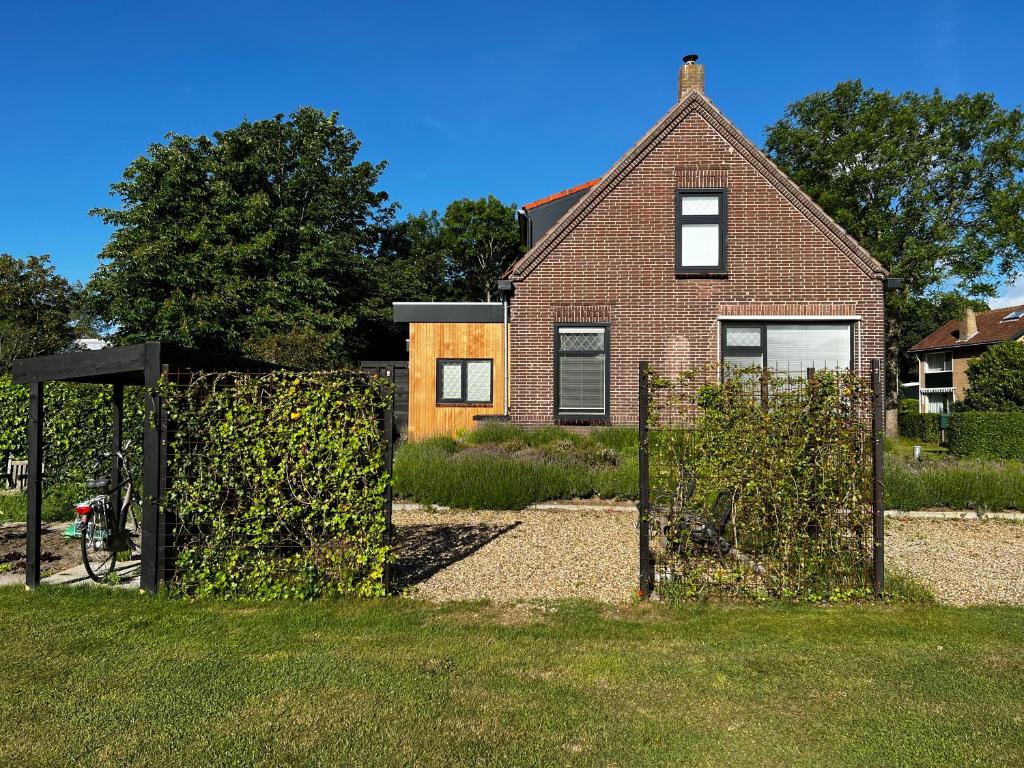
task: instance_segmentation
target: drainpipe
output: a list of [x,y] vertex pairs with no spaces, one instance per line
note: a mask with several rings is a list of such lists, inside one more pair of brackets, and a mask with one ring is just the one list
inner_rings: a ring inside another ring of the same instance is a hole
[[503,306],[503,332],[504,354],[504,370],[503,374],[504,386],[504,416],[508,417],[510,413],[510,332],[509,324],[510,314],[510,302],[514,287],[512,280],[498,280],[498,290]]

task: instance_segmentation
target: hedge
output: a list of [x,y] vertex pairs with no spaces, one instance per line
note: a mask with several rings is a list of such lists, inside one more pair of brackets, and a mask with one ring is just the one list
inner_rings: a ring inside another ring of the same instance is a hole
[[900,412],[898,418],[899,434],[904,437],[930,443],[940,443],[940,414],[926,413],[912,413]]
[[[110,450],[111,430],[111,386],[51,382],[44,387],[44,462],[46,483],[80,482],[100,471],[108,471],[105,456]],[[5,465],[8,458],[25,460],[27,451],[28,387],[14,384],[9,375],[0,376],[0,465]],[[140,387],[130,387],[125,389],[124,418],[125,439],[132,442],[129,460],[134,470],[141,470],[141,436],[143,420],[143,395]]]
[[960,456],[977,456],[1010,459],[1024,459],[1024,411],[998,412],[963,411],[954,413],[951,418],[949,432],[949,449],[952,454]]

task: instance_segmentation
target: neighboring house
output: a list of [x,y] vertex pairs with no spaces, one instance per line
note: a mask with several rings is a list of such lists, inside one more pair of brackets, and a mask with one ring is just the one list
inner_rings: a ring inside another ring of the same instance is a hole
[[518,219],[528,250],[499,283],[500,302],[485,305],[396,304],[395,320],[410,322],[410,437],[465,428],[481,417],[506,416],[518,424],[637,424],[638,362],[646,360],[662,373],[719,364],[756,365],[802,374],[808,368],[846,367],[867,374],[872,358],[884,358],[884,289],[890,284],[886,270],[731,124],[703,93],[704,68],[689,55],[680,70],[678,101],[602,178],[523,206]]
[[919,408],[921,413],[949,413],[954,403],[963,399],[968,388],[967,368],[971,360],[981,354],[992,344],[1007,341],[1021,341],[1024,337],[1024,305],[976,313],[969,308],[962,319],[949,321],[915,345],[909,350],[917,355],[919,368]]

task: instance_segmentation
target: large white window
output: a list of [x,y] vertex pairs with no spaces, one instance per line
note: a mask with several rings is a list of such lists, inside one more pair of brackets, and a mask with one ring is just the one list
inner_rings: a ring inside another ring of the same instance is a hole
[[693,189],[679,189],[677,195],[677,256],[676,263],[677,275],[719,273],[726,271],[726,194],[724,189],[697,190]]
[[604,418],[608,416],[608,381],[609,369],[608,346],[608,329],[604,326],[566,326],[556,327],[555,384],[555,407],[557,416],[565,418]]
[[853,347],[852,322],[732,322],[723,323],[722,348],[722,360],[724,365],[736,368],[764,367],[776,373],[801,376],[810,368],[817,370],[831,369],[845,370],[853,368]]

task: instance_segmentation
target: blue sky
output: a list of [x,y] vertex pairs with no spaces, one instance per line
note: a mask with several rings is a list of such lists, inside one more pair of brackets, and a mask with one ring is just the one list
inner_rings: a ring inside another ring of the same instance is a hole
[[[454,198],[489,194],[522,203],[600,175],[674,102],[676,73],[682,54],[697,52],[706,66],[706,92],[747,135],[760,144],[765,126],[780,117],[787,103],[855,76],[870,86],[895,90],[991,91],[1005,107],[1024,103],[1023,2],[925,2],[789,3],[575,3],[350,3],[336,2],[152,3],[44,2],[8,4],[0,30],[0,169],[0,250],[22,256],[48,252],[63,275],[85,280],[110,231],[87,210],[114,203],[107,192],[127,164],[168,132],[205,133],[309,105],[335,111],[363,142],[363,158],[390,163],[381,185],[406,212],[443,207]],[[1024,284],[1005,291],[1024,302]]]

